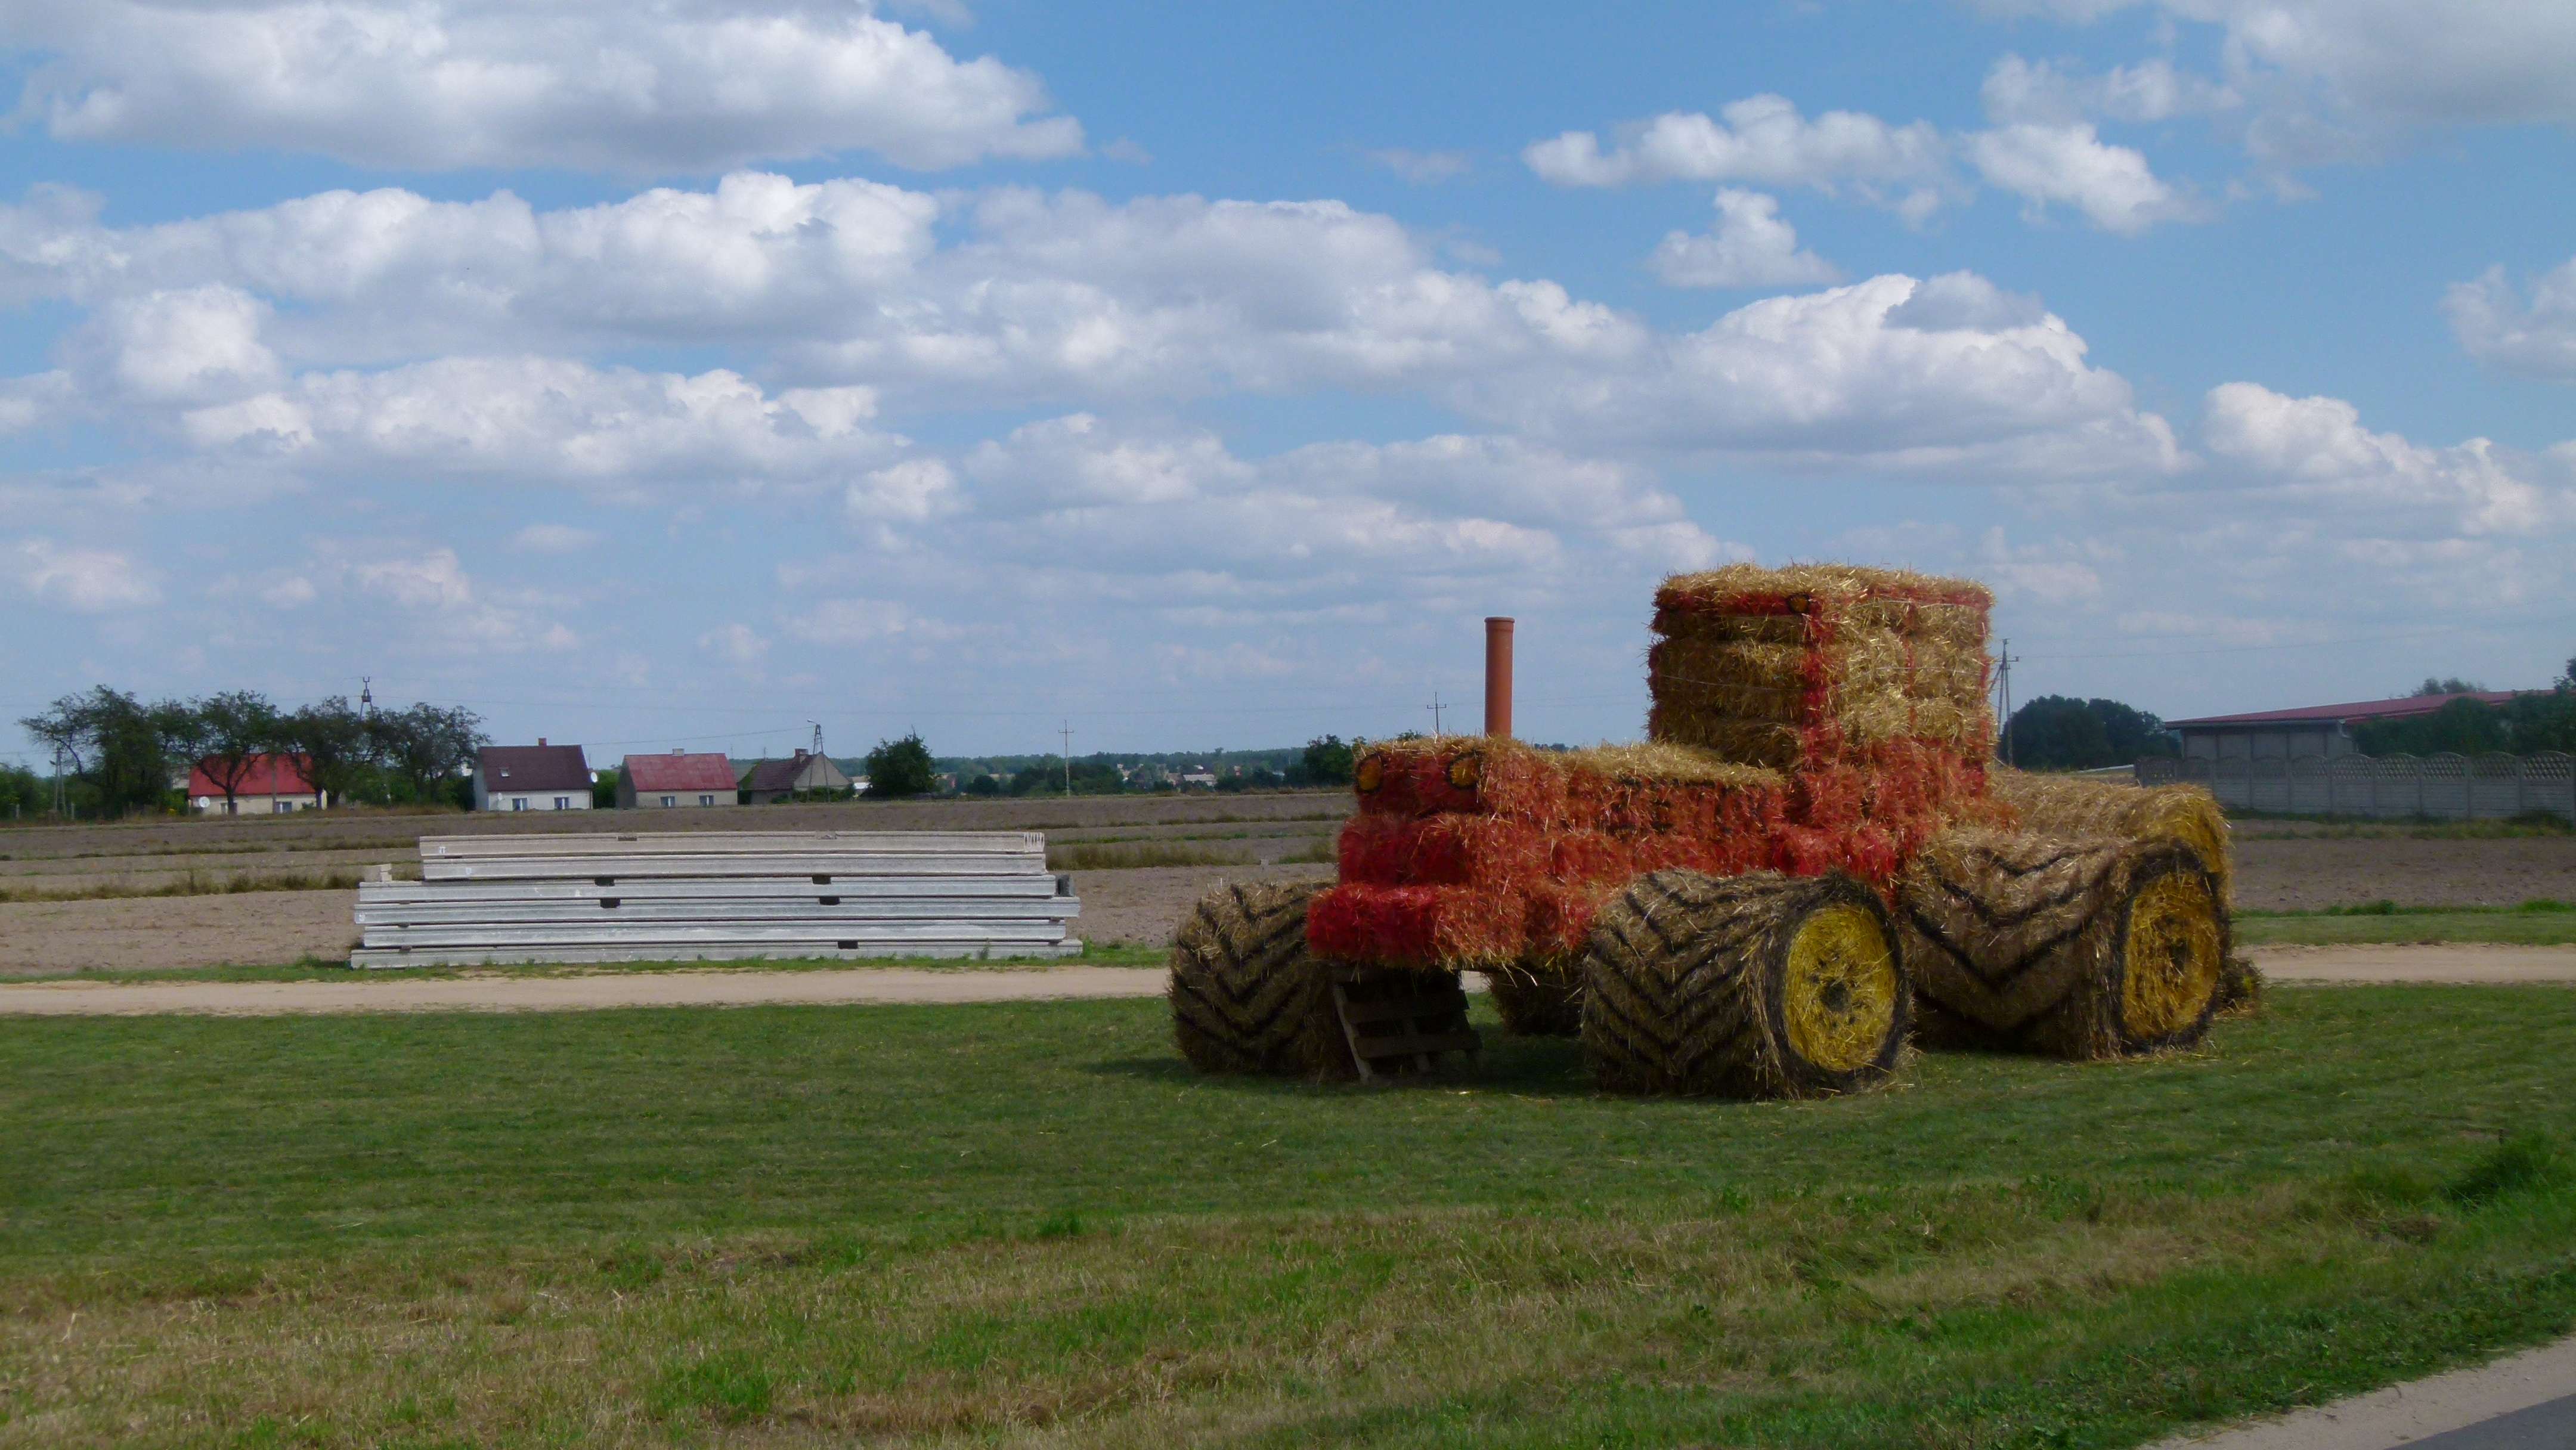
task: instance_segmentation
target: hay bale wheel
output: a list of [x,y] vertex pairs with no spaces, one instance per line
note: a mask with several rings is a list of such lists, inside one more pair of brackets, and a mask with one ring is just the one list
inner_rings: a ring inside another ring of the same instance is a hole
[[1508,1033],[1521,1036],[1573,1037],[1579,1034],[1581,1023],[1581,982],[1579,962],[1569,967],[1516,965],[1487,972],[1490,997]]
[[2101,1059],[2187,1045],[2201,1037],[2218,1003],[2229,954],[2228,923],[2218,880],[2196,852],[2172,840],[2074,838],[1964,830],[1946,834],[1923,849],[1899,883],[1899,917],[1908,976],[1946,1031],[1924,1039],[1926,1046],[1977,1045],[2021,1048],[2074,1059]]
[[1222,886],[1198,900],[1175,934],[1167,989],[1178,1050],[1193,1067],[1208,1073],[1300,1075],[1326,1068],[1334,1052],[1347,1056],[1326,970],[1307,953],[1306,924],[1308,904],[1324,882]]
[[1845,875],[1796,878],[1767,872],[1720,879],[1681,869],[1643,876],[1610,902],[1596,920],[1584,963],[1581,1035],[1600,1084],[1613,1091],[1762,1098],[1823,1095],[1865,1088],[1890,1074],[1907,1036],[1909,996],[1888,911],[1874,892]]

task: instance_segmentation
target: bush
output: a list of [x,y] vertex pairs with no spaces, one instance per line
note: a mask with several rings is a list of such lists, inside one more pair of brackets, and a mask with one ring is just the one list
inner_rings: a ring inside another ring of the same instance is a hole
[[868,793],[871,797],[899,799],[929,794],[938,787],[930,753],[918,733],[914,732],[895,740],[882,742],[867,755]]

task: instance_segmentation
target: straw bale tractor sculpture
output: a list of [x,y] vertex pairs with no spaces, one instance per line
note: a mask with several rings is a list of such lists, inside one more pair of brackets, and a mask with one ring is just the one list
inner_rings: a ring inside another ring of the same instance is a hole
[[1580,1036],[1600,1085],[1616,1091],[1774,1097],[1855,1091],[1890,1075],[1906,1045],[2007,1047],[2083,1059],[2188,1045],[2206,1029],[2228,973],[2227,827],[2207,793],[2038,778],[1990,765],[1986,589],[1967,581],[1835,566],[1735,568],[1669,578],[1656,595],[1647,744],[1543,751],[1508,738],[1508,663],[1499,728],[1490,687],[1487,733],[1372,744],[1354,764],[1358,809],[1339,836],[1337,882],[1222,887],[1197,903],[1175,933],[1169,989],[1179,1050],[1201,1071],[1367,1077],[1409,1070],[1474,1046],[1459,974],[1484,972],[1508,1031]]

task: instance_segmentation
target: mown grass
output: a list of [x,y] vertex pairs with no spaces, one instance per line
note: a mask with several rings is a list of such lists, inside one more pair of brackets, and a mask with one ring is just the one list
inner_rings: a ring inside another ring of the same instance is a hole
[[2387,900],[2297,912],[2243,911],[2236,913],[2235,938],[2240,946],[2476,943],[2530,945],[2576,945],[2576,903],[2543,898],[2508,907],[2402,906]]
[[2285,993],[2190,1057],[2095,1068],[1971,1055],[1919,1059],[1896,1090],[1821,1104],[1642,1103],[1595,1096],[1569,1043],[1496,1040],[1472,1077],[1385,1091],[1194,1078],[1174,1058],[1155,1002],[315,1019],[47,1019],[0,1037],[0,1444],[621,1445],[918,1443],[2113,1447],[2203,1420],[2325,1398],[2560,1333],[2576,1320],[2576,992],[2541,988],[2358,988]]

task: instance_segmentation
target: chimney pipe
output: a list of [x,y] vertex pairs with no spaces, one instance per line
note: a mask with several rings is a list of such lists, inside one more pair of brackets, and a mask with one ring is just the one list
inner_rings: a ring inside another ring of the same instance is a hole
[[1508,738],[1512,732],[1513,657],[1515,620],[1509,617],[1486,617],[1485,713],[1484,733],[1489,737]]

